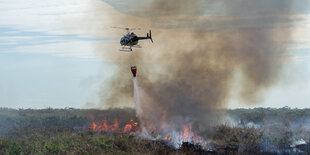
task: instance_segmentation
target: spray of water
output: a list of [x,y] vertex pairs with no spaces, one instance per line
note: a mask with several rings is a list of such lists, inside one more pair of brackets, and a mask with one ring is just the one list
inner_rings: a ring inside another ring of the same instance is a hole
[[134,90],[133,88],[134,97],[134,101],[135,105],[136,113],[137,116],[140,117],[142,113],[142,111],[139,98],[139,91],[138,86],[137,79],[135,76],[133,79],[133,86]]

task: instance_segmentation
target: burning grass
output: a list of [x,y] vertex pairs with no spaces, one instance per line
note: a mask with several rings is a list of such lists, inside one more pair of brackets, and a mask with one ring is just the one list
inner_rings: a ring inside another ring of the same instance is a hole
[[141,131],[138,125],[139,124],[138,122],[133,120],[134,119],[130,119],[130,122],[126,123],[124,123],[120,124],[116,117],[114,120],[114,123],[110,125],[106,119],[101,120],[100,123],[96,123],[94,120],[94,118],[92,118],[92,122],[91,125],[87,128],[91,131],[97,132],[112,133],[119,133],[132,135],[137,133]]
[[[245,153],[251,154],[258,153],[269,153],[280,154],[289,153],[310,154],[309,147],[310,136],[309,131],[305,127],[309,125],[306,118],[309,118],[310,110],[286,109],[270,109],[234,110],[226,111],[233,119],[235,125],[219,125],[212,128],[212,132],[194,131],[190,124],[185,124],[184,127],[177,132],[164,135],[154,132],[150,133],[146,136],[140,123],[136,117],[134,111],[130,109],[92,110],[66,109],[20,110],[4,109],[0,109],[1,136],[0,141],[0,154],[88,154],[196,154],[203,154],[232,153],[230,154]],[[301,119],[304,126],[298,126]],[[200,137],[206,140],[201,141]]]

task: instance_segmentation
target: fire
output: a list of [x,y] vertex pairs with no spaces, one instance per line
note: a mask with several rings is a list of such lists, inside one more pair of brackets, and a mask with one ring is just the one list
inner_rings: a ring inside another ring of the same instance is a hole
[[126,133],[127,133],[132,129],[132,125],[128,124],[127,123],[123,129],[123,132]]
[[110,125],[108,124],[106,120],[103,120],[99,123],[101,124],[96,124],[93,120],[91,128],[93,131],[98,131],[111,132],[115,131],[118,127],[118,122],[116,118],[114,122],[114,123]]
[[201,139],[202,138],[196,135],[195,134],[192,130],[192,126],[187,124],[187,125],[184,126],[184,128],[183,132],[180,133],[179,140],[183,141],[196,143],[201,144],[203,143],[203,140]]
[[92,123],[89,127],[89,130],[99,132],[108,132],[110,133],[115,132],[119,132],[133,135],[134,134],[139,131],[138,126],[138,122],[137,122],[132,119],[131,118],[130,122],[122,126],[119,123],[117,119],[114,119],[114,123],[113,124],[109,124],[107,120],[105,119],[98,123],[95,122],[93,117],[91,117],[92,121]]
[[183,136],[182,134],[180,138],[182,139],[186,139],[190,138],[189,135],[190,133],[192,135],[193,134],[189,128],[189,125],[185,125],[184,127]]
[[93,121],[92,125],[92,129],[95,130],[97,126]]
[[167,136],[162,139],[168,143],[172,144],[173,146],[178,147],[184,142],[188,142],[196,144],[199,144],[203,146],[207,144],[207,143],[204,139],[197,135],[193,132],[192,127],[190,124],[185,124],[180,132],[176,131],[175,130],[170,132],[171,135],[168,134]]
[[[196,139],[196,137],[192,131],[192,127],[191,126],[187,124],[188,125],[184,125],[183,129],[184,130],[180,132],[178,137],[177,140],[178,141],[183,142],[185,142],[196,141],[194,140],[199,138],[198,136]],[[176,139],[169,135],[164,138],[162,139],[165,141],[169,141],[175,143],[174,140]]]
[[129,133],[131,135],[135,134],[134,133],[133,131],[132,133],[133,127],[134,129],[137,125],[138,127],[138,122],[135,122],[132,118],[130,121],[130,124],[126,124],[123,129],[123,133]]
[[165,141],[171,141],[172,140],[172,136],[168,136],[163,139]]
[[[184,142],[188,142],[196,144],[200,144],[202,145],[206,144],[206,141],[202,138],[194,133],[191,124],[185,124],[181,130],[175,130],[171,128],[170,124],[164,121],[161,127],[161,131],[159,132],[156,139],[165,141],[166,142],[173,145],[173,146],[178,147]],[[140,127],[138,122],[133,119],[129,119],[131,120],[127,123],[124,123],[120,122],[116,119],[115,118],[113,123],[112,123],[105,119],[101,121],[97,124],[92,116],[92,122],[89,127],[89,130],[98,132],[102,132],[110,134],[111,133],[117,133],[126,134],[130,135],[141,136],[142,130],[142,128]],[[155,135],[148,135],[150,136],[146,136],[146,138],[150,138]],[[162,120],[165,120],[165,116],[163,116]],[[160,132],[163,131],[165,132]]]

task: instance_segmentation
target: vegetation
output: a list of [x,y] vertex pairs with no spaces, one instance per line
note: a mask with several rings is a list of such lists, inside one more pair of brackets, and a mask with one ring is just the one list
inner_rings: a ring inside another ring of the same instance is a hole
[[29,134],[22,137],[14,139],[0,139],[0,154],[68,154],[134,154],[166,154],[175,150],[161,142],[159,142],[142,139],[137,139],[132,136],[124,135],[110,136],[97,133],[90,131],[76,131],[62,128],[36,129],[33,132],[33,128],[29,128],[25,131]]
[[[232,119],[233,125],[223,125],[215,126],[211,133],[203,134],[212,147],[212,150],[204,150],[199,146],[187,143],[184,143],[178,150],[162,141],[157,141],[139,138],[130,135],[119,133],[115,133],[109,134],[101,132],[95,132],[88,130],[93,120],[98,121],[104,119],[112,121],[117,118],[122,122],[129,122],[131,118],[137,120],[133,109],[88,110],[74,109],[70,108],[64,109],[51,109],[51,108],[39,110],[25,109],[13,110],[15,109],[0,108],[0,154],[200,154],[229,153],[234,154],[242,152],[250,154],[257,153],[291,153],[294,151],[300,154],[310,154],[309,139],[310,141],[310,109],[291,109],[286,107],[279,109],[264,108],[248,109],[224,110]],[[307,145],[293,146],[294,142],[301,139],[308,143]]]

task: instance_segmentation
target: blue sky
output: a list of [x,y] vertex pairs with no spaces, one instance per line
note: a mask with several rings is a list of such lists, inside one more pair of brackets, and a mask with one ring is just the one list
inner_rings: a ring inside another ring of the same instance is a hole
[[[114,8],[116,6],[124,6],[120,1],[106,3],[102,1],[96,1],[97,7],[107,12],[108,16],[103,13],[98,15],[89,4],[90,0],[65,0],[67,1],[53,0],[48,2],[37,0],[30,1],[14,0],[0,0],[0,107],[21,108],[44,108],[48,107],[61,108],[68,107],[85,108],[88,103],[92,103],[96,104],[99,100],[99,89],[104,83],[106,78],[113,75],[112,67],[113,63],[106,59],[97,51],[94,45],[107,46],[107,50],[112,48],[118,51],[118,36],[104,29],[109,26],[110,20],[118,16],[127,17],[118,7]],[[290,41],[291,47],[289,50],[294,61],[287,63],[285,68],[285,72],[278,85],[269,90],[265,97],[265,101],[259,106],[270,107],[281,107],[286,106],[302,108],[306,107],[310,108],[310,23],[310,16],[309,12],[298,12],[293,16],[290,17],[296,22],[295,31],[293,35],[294,41]],[[230,108],[245,107],[237,102],[237,100],[232,99]],[[131,14],[130,18],[143,21],[143,17],[132,17]]]
[[77,32],[79,28],[73,28],[69,26],[74,32],[67,31],[63,26],[72,14],[83,14],[84,11],[80,9],[85,2],[79,0],[80,4],[73,1],[64,2],[60,1],[41,2],[37,1],[26,2],[17,0],[11,1],[1,1],[0,2],[0,82],[0,107],[21,108],[44,108],[48,107],[59,108],[69,107],[84,108],[86,104],[98,102],[99,87],[107,75],[100,71],[111,64],[104,62],[97,58],[93,52],[91,44],[95,41],[99,41],[110,40],[106,37],[91,37],[85,34]]

